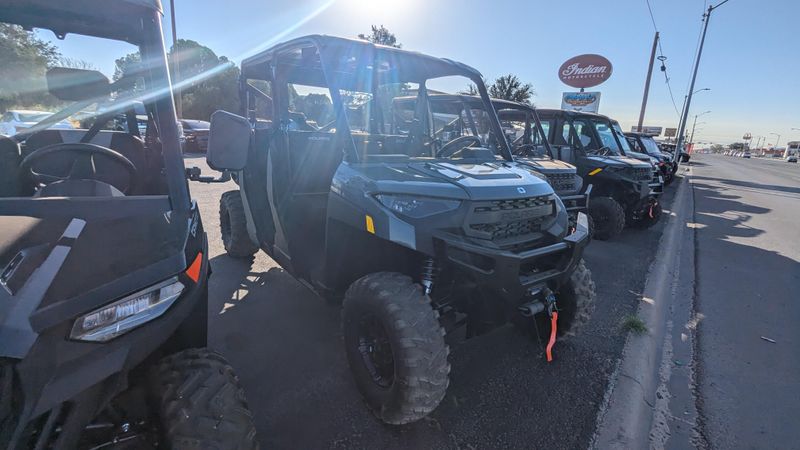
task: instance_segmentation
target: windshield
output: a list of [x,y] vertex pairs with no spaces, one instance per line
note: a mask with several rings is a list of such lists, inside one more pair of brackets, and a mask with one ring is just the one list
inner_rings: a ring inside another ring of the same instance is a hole
[[[164,195],[171,193],[162,156],[168,141],[165,136],[172,113],[169,86],[165,81],[167,72],[162,46],[140,47],[126,42],[68,33],[60,40],[49,30],[26,31],[16,25],[0,23],[0,34],[6,38],[4,45],[19,49],[27,48],[32,54],[21,52],[4,53],[8,58],[0,69],[0,108],[3,112],[0,122],[0,134],[13,138],[0,148],[0,179],[13,182],[0,182],[0,198],[19,197],[70,197],[101,196]],[[82,168],[89,155],[92,159],[91,171]],[[84,60],[86,49],[91,49],[92,61]],[[92,144],[100,150],[90,153],[88,147],[80,144]],[[38,152],[46,147],[57,149],[49,152]],[[157,27],[146,32],[160,32]],[[183,165],[177,169],[183,174]]]
[[[594,140],[589,141],[588,145],[584,144],[586,149],[591,153],[598,152],[603,149],[604,149],[614,155],[621,155],[623,154],[616,137],[616,133],[608,121],[598,118],[591,118],[589,121],[592,127],[595,131],[600,141],[599,143]],[[577,120],[576,122],[576,130],[580,136],[584,131],[584,127],[577,126]],[[585,138],[581,140],[585,142]]]
[[622,153],[626,154],[633,151],[632,150],[626,138],[625,137],[623,132],[619,123],[615,121],[611,124],[617,141],[620,145],[622,149]]
[[656,142],[652,137],[648,136],[641,136],[640,138],[644,148],[647,153],[653,156],[657,156],[661,153]]

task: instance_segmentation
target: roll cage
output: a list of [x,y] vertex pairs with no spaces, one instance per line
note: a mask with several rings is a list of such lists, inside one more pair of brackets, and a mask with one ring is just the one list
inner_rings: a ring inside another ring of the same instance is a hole
[[[243,114],[256,124],[256,99],[265,100],[274,125],[284,131],[293,125],[288,85],[294,83],[328,90],[332,103],[335,120],[324,128],[335,131],[334,143],[343,149],[346,161],[361,162],[367,154],[359,151],[353,137],[355,133],[348,119],[348,105],[343,97],[345,92],[363,93],[363,100],[368,106],[366,110],[367,135],[385,135],[395,132],[387,126],[386,108],[380,106],[393,96],[385,87],[398,84],[404,90],[411,83],[418,84],[415,97],[418,101],[414,112],[413,125],[406,135],[411,143],[427,146],[423,125],[430,121],[428,102],[432,96],[426,85],[427,81],[440,77],[459,76],[467,78],[478,86],[481,101],[489,115],[489,124],[495,134],[502,137],[502,130],[478,71],[458,62],[362,41],[315,35],[292,40],[242,61],[240,86]],[[507,142],[497,142],[502,157],[509,161],[514,160]],[[271,87],[268,92],[248,80],[268,82]],[[417,155],[435,157],[435,153],[422,151]]]

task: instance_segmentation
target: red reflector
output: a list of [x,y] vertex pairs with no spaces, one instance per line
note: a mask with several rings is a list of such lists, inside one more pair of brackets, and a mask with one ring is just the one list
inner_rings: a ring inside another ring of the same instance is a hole
[[556,341],[557,327],[558,311],[553,311],[551,319],[551,331],[549,341],[546,348],[546,356],[548,362],[552,362],[553,358],[552,353],[552,349]]
[[203,256],[202,252],[200,252],[186,271],[185,274],[196,283],[199,281],[201,267],[202,265]]

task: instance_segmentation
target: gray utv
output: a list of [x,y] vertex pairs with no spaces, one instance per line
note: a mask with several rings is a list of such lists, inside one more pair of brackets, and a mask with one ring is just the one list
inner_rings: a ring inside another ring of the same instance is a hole
[[630,149],[618,123],[603,115],[566,110],[536,109],[556,159],[576,165],[579,175],[593,186],[589,207],[594,226],[594,237],[600,240],[607,240],[620,234],[626,225],[646,228],[658,222],[661,214],[661,206],[658,200],[663,188],[663,183],[657,169],[649,162],[626,156]]
[[[55,112],[11,136],[0,136],[0,277],[0,449],[174,449],[178,448],[257,449],[254,424],[235,372],[221,355],[207,349],[208,283],[210,272],[207,241],[197,204],[190,197],[180,147],[161,26],[162,11],[158,0],[0,0],[0,20],[5,30],[35,30],[43,36],[54,36],[70,45],[109,48],[110,64],[125,46],[141,55],[142,66],[112,83],[99,71],[54,66],[41,73],[30,67],[5,67],[17,75],[4,80],[3,95],[35,96],[50,101]],[[78,116],[89,128],[52,127]],[[136,108],[140,106],[148,118],[142,134],[137,124]],[[121,114],[128,130],[120,132],[114,124]]]
[[[586,215],[578,214],[576,227],[571,230],[566,208],[547,182],[528,166],[515,163],[485,89],[480,87],[483,109],[489,112],[486,135],[459,137],[445,142],[430,134],[430,89],[473,83],[482,86],[479,72],[458,62],[364,42],[324,36],[309,36],[282,43],[242,62],[242,116],[219,111],[212,115],[208,159],[209,166],[232,176],[240,188],[222,195],[221,220],[224,245],[231,256],[248,257],[261,248],[285,269],[322,296],[342,303],[344,345],[357,387],[376,416],[388,424],[402,424],[419,420],[433,411],[445,396],[450,368],[445,333],[465,324],[467,337],[479,335],[514,320],[548,334],[554,322],[560,335],[573,332],[589,318],[594,299],[594,283],[581,258],[588,237]],[[412,95],[417,98],[407,131],[391,129],[392,99]]]

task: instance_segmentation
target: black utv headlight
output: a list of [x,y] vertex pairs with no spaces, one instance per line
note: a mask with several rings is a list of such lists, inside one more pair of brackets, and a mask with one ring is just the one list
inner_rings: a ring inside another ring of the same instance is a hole
[[164,314],[183,292],[185,287],[176,276],[165,281],[106,305],[80,317],[75,321],[70,335],[71,339],[85,341],[104,342],[127,332]]
[[412,218],[417,219],[423,218],[457,209],[461,204],[460,200],[434,198],[430,197],[422,197],[398,194],[379,194],[374,196],[382,205],[396,213]]

